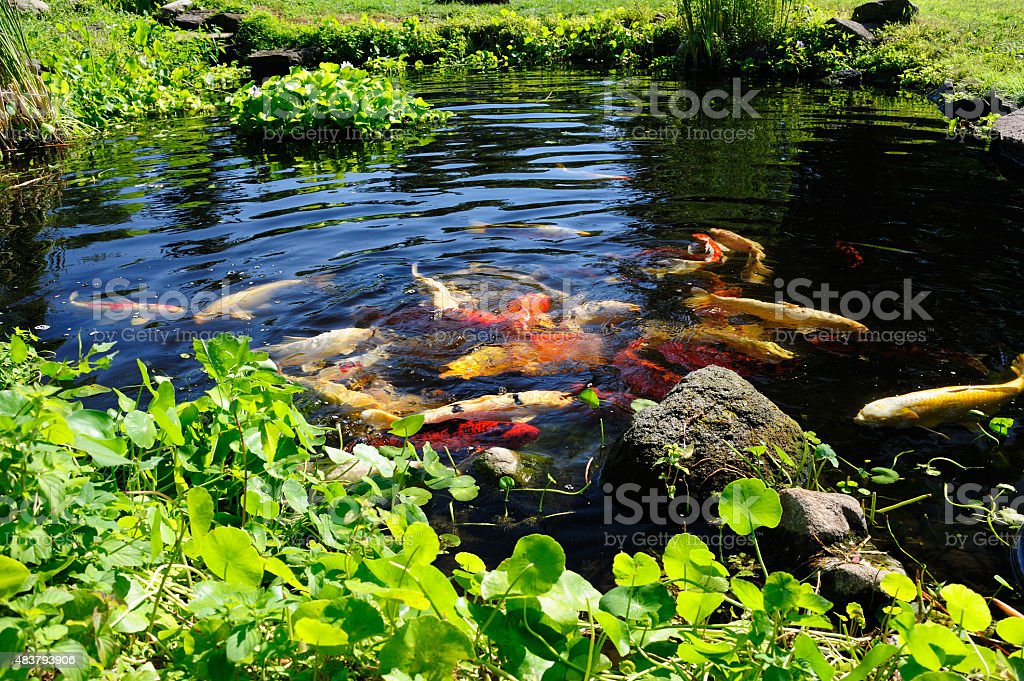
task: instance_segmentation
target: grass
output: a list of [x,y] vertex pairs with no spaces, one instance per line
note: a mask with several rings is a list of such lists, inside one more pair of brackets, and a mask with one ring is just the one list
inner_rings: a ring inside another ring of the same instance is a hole
[[[967,3],[956,0],[917,0],[920,12],[915,22],[907,26],[893,26],[885,31],[886,42],[879,48],[858,58],[858,65],[880,73],[893,72],[898,74],[897,81],[905,87],[921,90],[940,84],[946,79],[953,80],[964,93],[983,94],[993,89],[1018,102],[1024,102],[1024,14],[1020,0],[973,0]],[[818,0],[822,9],[846,17],[859,2],[855,0]]]
[[18,11],[8,2],[0,2],[0,151],[15,150],[27,142],[52,136],[55,130],[53,126],[55,115],[46,88],[30,65],[30,53],[23,31]]

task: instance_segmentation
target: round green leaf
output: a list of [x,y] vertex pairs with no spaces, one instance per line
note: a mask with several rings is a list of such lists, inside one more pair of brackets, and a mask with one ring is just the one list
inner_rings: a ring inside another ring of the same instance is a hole
[[498,571],[506,573],[508,582],[514,592],[527,595],[541,595],[550,589],[559,579],[565,568],[565,554],[561,546],[550,536],[535,534],[521,538],[517,543],[511,557],[499,564]]
[[966,631],[977,632],[986,629],[991,623],[992,619],[990,610],[984,598],[979,594],[965,586],[957,584],[950,584],[943,588],[940,593],[947,605],[951,619]]
[[953,666],[967,657],[968,650],[964,642],[949,629],[939,624],[926,622],[914,626],[908,636],[907,647],[915,661],[927,670],[938,671],[944,666]]
[[0,600],[6,600],[21,590],[25,583],[29,578],[31,573],[25,565],[18,561],[8,557],[0,555]]
[[661,570],[656,560],[645,553],[638,553],[632,557],[625,553],[620,553],[614,557],[613,566],[613,572],[616,584],[623,586],[640,586],[656,582],[661,579]]
[[728,484],[722,491],[719,501],[719,513],[722,519],[733,531],[742,536],[748,535],[760,527],[775,528],[779,523],[783,514],[779,496],[775,490],[767,488],[763,481],[756,479],[741,479]]
[[401,671],[409,678],[421,677],[428,681],[438,681],[452,678],[454,669],[459,662],[472,656],[473,648],[471,641],[452,624],[432,616],[425,616],[410,620],[386,643],[379,653],[380,671],[384,676],[394,671]]
[[1024,619],[1017,617],[1011,617],[999,621],[996,626],[996,630],[999,636],[1005,641],[1011,644],[1019,646],[1024,645]]
[[888,572],[881,580],[880,587],[885,593],[897,600],[906,602],[910,602],[917,598],[918,594],[918,590],[916,584],[905,575],[897,572]]
[[255,587],[261,583],[263,574],[263,560],[253,546],[249,535],[242,530],[232,527],[218,527],[211,531],[203,542],[201,554],[205,563],[212,573],[229,583]]

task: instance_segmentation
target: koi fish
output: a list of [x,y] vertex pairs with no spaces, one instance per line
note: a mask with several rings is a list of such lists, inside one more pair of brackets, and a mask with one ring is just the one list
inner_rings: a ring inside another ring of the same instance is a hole
[[690,249],[690,252],[696,255],[702,256],[704,262],[715,263],[724,261],[724,253],[722,247],[707,234],[698,233],[691,236],[701,245],[694,249]]
[[837,241],[834,246],[834,250],[844,262],[845,266],[851,269],[858,267],[863,264],[864,258],[854,246],[847,242],[843,241]]
[[749,377],[756,374],[764,373],[766,369],[762,362],[748,355],[712,345],[691,343],[679,341],[670,341],[656,346],[657,351],[668,361],[675,365],[683,367],[690,371],[694,371],[712,365],[720,366],[731,370],[744,377]]
[[263,347],[261,350],[280,357],[274,361],[280,366],[312,365],[332,357],[351,354],[358,346],[371,338],[376,331],[371,328],[346,328],[326,332],[310,338],[287,337],[289,342]]
[[594,236],[593,233],[555,225],[526,223],[507,223],[489,224],[473,222],[468,231],[475,233],[485,233],[489,230],[500,229],[520,229],[532,231],[545,238],[554,239],[559,239]]
[[678,258],[667,258],[657,262],[657,266],[643,267],[642,271],[649,275],[661,280],[668,275],[682,276],[692,274],[708,266],[710,263],[706,261],[677,259]]
[[185,309],[176,305],[157,303],[136,302],[125,298],[116,300],[102,299],[83,301],[78,301],[78,291],[73,291],[68,298],[68,302],[75,306],[86,308],[100,312],[111,312],[124,314],[132,313],[131,325],[138,325],[166,316],[174,318],[185,313]]
[[988,416],[993,416],[1024,390],[1024,353],[1015,359],[1011,367],[1016,377],[1012,380],[1002,384],[990,385],[944,387],[919,391],[874,401],[861,409],[853,420],[860,425],[902,428],[917,426],[931,428],[947,423],[957,423],[977,427],[975,415],[970,412],[980,412]]
[[718,296],[698,288],[693,288],[691,297],[683,301],[687,306],[696,309],[700,308],[715,307],[733,314],[743,314],[753,316],[768,322],[772,326],[792,328],[808,332],[815,330],[828,330],[862,332],[868,331],[867,327],[860,323],[839,315],[799,306],[791,303],[771,303],[753,299]]
[[252,309],[266,307],[266,301],[275,291],[304,283],[302,279],[286,279],[257,285],[235,293],[226,295],[215,301],[194,316],[194,320],[201,324],[215,318],[225,316],[236,319],[247,321],[253,318]]
[[331,404],[346,407],[352,410],[363,410],[371,408],[377,408],[381,406],[380,401],[375,397],[362,391],[352,390],[341,384],[318,378],[312,377],[294,376],[288,375],[287,379],[314,392],[318,397]]
[[[536,440],[540,433],[538,428],[530,424],[499,421],[485,421],[449,420],[421,430],[408,440],[418,446],[428,442],[435,448],[463,449],[465,448],[497,446],[516,448]],[[380,443],[399,447],[404,443],[404,439],[388,434],[382,434],[376,438]]]
[[490,345],[480,347],[446,365],[447,370],[440,374],[441,378],[457,377],[466,380],[477,377],[492,376],[515,372],[533,376],[554,373],[561,367],[601,365],[605,360],[602,337],[594,334],[568,334],[540,334],[525,341],[513,341],[500,346]]
[[566,314],[565,319],[566,323],[575,326],[614,324],[634,319],[640,312],[640,305],[614,300],[603,300],[584,303],[573,308]]
[[793,359],[795,355],[776,343],[765,339],[763,329],[750,325],[723,327],[716,327],[702,324],[691,328],[685,335],[689,339],[695,342],[719,344],[763,362],[776,363]]
[[773,271],[764,264],[766,253],[762,245],[757,242],[725,229],[713,228],[708,231],[718,242],[730,249],[748,254],[748,260],[740,275],[742,279],[751,283],[764,283]]
[[571,169],[562,164],[557,164],[558,168],[567,174],[579,177],[583,177],[589,179],[614,180],[631,181],[632,177],[624,175],[613,175],[578,169]]
[[416,281],[430,290],[432,298],[432,304],[435,310],[442,311],[457,309],[469,299],[463,294],[457,295],[439,280],[421,275],[418,270],[418,263],[412,264],[412,276]]
[[641,396],[657,400],[663,399],[676,384],[683,379],[682,375],[641,356],[640,351],[647,345],[643,338],[632,342],[625,348],[617,353],[613,359],[612,364],[619,369],[620,378],[631,390]]
[[[434,424],[453,419],[475,420],[490,419],[507,416],[516,420],[528,420],[542,413],[563,408],[574,403],[573,395],[567,392],[544,390],[523,391],[524,392],[487,395],[467,400],[458,401],[441,407],[422,412],[425,424]],[[387,427],[400,417],[381,409],[371,409],[363,412],[360,417],[363,422],[379,428]]]

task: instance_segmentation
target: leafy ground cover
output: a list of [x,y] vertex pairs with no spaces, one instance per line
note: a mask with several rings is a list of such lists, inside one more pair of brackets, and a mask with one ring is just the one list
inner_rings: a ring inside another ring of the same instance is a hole
[[[349,452],[326,445],[325,431],[309,423],[293,401],[296,391],[246,339],[225,335],[195,344],[195,357],[207,373],[209,389],[194,401],[178,400],[172,381],[140,367],[140,386],[103,388],[94,375],[110,362],[111,345],[95,346],[76,361],[57,362],[34,350],[32,336],[22,331],[0,346],[0,493],[10,510],[0,521],[0,644],[6,650],[49,651],[75,655],[84,665],[63,671],[65,678],[162,679],[469,679],[817,679],[821,681],[899,678],[944,681],[968,678],[1019,679],[1023,673],[1024,618],[993,619],[985,597],[955,583],[926,589],[903,575],[888,575],[881,586],[890,599],[876,614],[852,606],[839,613],[807,583],[755,563],[755,571],[733,572],[698,537],[679,533],[661,556],[619,553],[611,569],[615,587],[603,593],[566,566],[566,554],[554,539],[540,534],[525,536],[497,566],[457,549],[458,536],[437,534],[424,511],[427,504],[446,505],[457,528],[460,504],[478,495],[476,481],[459,472],[448,455],[429,448],[353,446]],[[778,525],[782,512],[778,495],[758,479],[732,482],[722,493],[718,511],[728,531],[757,540],[757,529]],[[348,485],[323,476],[324,466],[370,465],[363,481]],[[392,433],[409,438],[423,425],[414,415],[393,424]],[[441,554],[453,554],[454,569],[438,568]],[[27,679],[30,670],[14,669],[6,677]]]

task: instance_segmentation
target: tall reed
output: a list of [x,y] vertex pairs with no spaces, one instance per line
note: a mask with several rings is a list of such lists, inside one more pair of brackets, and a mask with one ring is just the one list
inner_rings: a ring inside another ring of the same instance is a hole
[[766,47],[783,32],[788,24],[795,0],[679,0],[679,8],[686,25],[685,48],[691,65],[698,68],[713,68],[720,65],[731,49]]
[[56,133],[56,112],[45,85],[33,67],[17,10],[9,0],[0,0],[0,151],[9,151],[53,138]]

